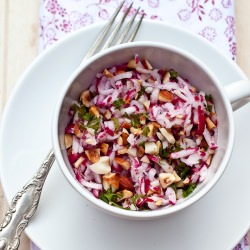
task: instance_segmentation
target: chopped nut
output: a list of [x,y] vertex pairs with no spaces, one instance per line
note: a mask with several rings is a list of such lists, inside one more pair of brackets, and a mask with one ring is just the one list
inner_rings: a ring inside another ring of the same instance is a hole
[[117,200],[119,201],[129,198],[133,196],[133,193],[130,191],[125,189],[119,192],[116,193],[120,196],[122,197]]
[[147,193],[147,196],[149,196],[155,193],[155,191],[151,189],[149,189]]
[[135,135],[141,135],[142,133],[142,131],[139,127],[138,129],[133,127],[131,127],[130,130],[130,132],[134,134]]
[[133,68],[134,70],[137,66],[135,59],[133,59],[129,61],[127,65],[128,68]]
[[183,182],[184,185],[186,185],[190,183],[190,179],[188,177],[186,178],[185,179]]
[[123,169],[128,170],[131,166],[130,162],[126,160],[123,158],[119,157],[115,157],[114,160],[115,162],[121,166],[122,166]]
[[128,141],[127,143],[127,139],[129,135],[128,133],[122,132],[121,136],[123,141],[123,145],[127,145]]
[[102,176],[103,182],[103,187],[106,191],[107,190],[111,188],[112,190],[112,192],[114,192],[119,189],[119,175],[116,173],[110,173],[106,174]]
[[215,128],[216,126],[212,121],[210,118],[211,117],[206,117],[206,123],[209,130],[210,128],[210,130]]
[[160,128],[162,126],[160,124],[154,121],[151,123],[155,126],[154,127],[156,130]]
[[90,91],[88,90],[84,91],[83,91],[80,96],[80,99],[83,105],[87,107],[90,107],[91,105],[91,98]]
[[180,176],[175,172],[177,171],[173,171],[173,173],[176,179],[175,178],[175,182],[177,182],[181,181],[181,180]]
[[128,149],[126,147],[122,147],[124,148],[117,150],[117,154],[119,155],[128,153]]
[[106,69],[104,69],[103,74],[105,76],[109,78],[112,78],[114,76],[111,72]]
[[145,154],[140,160],[141,162],[150,163],[150,162],[147,156]]
[[79,138],[81,138],[83,135],[82,131],[81,131],[79,126],[77,122],[74,126],[74,134]]
[[160,141],[157,141],[156,143],[158,150],[159,153],[161,146],[162,148],[162,145]]
[[151,101],[147,100],[143,102],[143,106],[145,107],[146,111],[149,111],[150,106],[150,102]]
[[163,202],[162,199],[158,199],[160,200],[157,200],[154,204],[157,206],[161,206]]
[[143,146],[139,146],[138,148],[137,155],[138,157],[142,157],[144,155],[145,151],[144,147]]
[[73,136],[69,134],[65,134],[64,140],[65,144],[65,148],[67,149],[71,147],[72,145],[73,140]]
[[149,133],[148,131],[147,137],[152,138],[154,130],[154,126],[153,123],[149,123],[147,127],[149,128]]
[[110,110],[106,109],[103,115],[105,119],[110,120],[112,116],[112,112],[111,114]]
[[169,143],[174,144],[175,143],[175,139],[171,131],[168,131],[168,130],[164,128],[161,128],[159,129],[163,136],[167,139]]
[[170,72],[166,72],[163,77],[163,84],[168,83],[170,80],[170,76],[171,78]]
[[121,145],[119,146],[123,145],[123,140],[121,136],[117,138],[117,141],[118,145]]
[[88,159],[93,163],[98,162],[100,159],[100,148],[95,148],[93,149],[85,150],[85,153]]
[[137,149],[133,147],[131,147],[127,149],[127,153],[131,156],[133,157],[137,157]]
[[97,107],[95,106],[91,106],[89,110],[89,113],[92,115],[96,116],[98,119],[100,117],[100,113]]
[[106,155],[108,150],[109,144],[105,143],[101,143],[100,147],[100,151],[105,155]]
[[166,90],[162,90],[159,92],[158,99],[159,101],[166,102],[170,102],[172,101],[174,97],[173,93],[170,92]]
[[152,70],[153,68],[151,64],[150,64],[148,60],[144,59],[143,62],[144,65],[146,69]]
[[141,115],[140,118],[140,124],[145,125],[146,123],[146,117],[143,115]]
[[95,130],[92,128],[87,127],[87,130],[89,134],[94,135],[95,135]]
[[120,175],[119,182],[120,186],[122,189],[131,190],[133,189],[133,185],[130,179],[127,177],[123,175],[121,177]]
[[131,128],[131,124],[126,122],[124,122],[121,126],[122,128],[129,129]]
[[154,155],[158,155],[159,153],[158,147],[157,146],[155,142],[154,142],[149,141],[145,142],[145,153],[147,154]]
[[77,161],[74,163],[74,167],[76,168],[80,168],[79,167],[82,163],[84,161],[84,157],[82,156],[80,157],[79,157]]
[[100,157],[99,161],[91,165],[89,165],[89,168],[94,172],[98,174],[107,174],[111,172],[110,159],[108,156],[104,156]]
[[171,184],[175,182],[176,178],[175,178],[174,174],[170,173],[160,173],[159,176],[160,186],[161,184],[162,188],[166,188],[171,185]]
[[207,165],[210,166],[212,159],[213,155],[212,157],[212,154],[210,154],[207,159],[206,162]]

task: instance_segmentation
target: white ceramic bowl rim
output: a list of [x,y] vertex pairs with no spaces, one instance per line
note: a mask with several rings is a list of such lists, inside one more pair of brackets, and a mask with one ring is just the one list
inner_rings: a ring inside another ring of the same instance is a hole
[[[234,125],[232,108],[223,88],[211,70],[201,61],[189,53],[172,45],[169,45],[157,42],[135,42],[127,44],[118,45],[100,52],[81,64],[69,78],[65,84],[59,96],[55,109],[53,117],[52,135],[54,151],[56,156],[56,159],[64,175],[70,184],[85,198],[97,207],[108,213],[119,216],[132,219],[149,219],[160,217],[174,213],[183,209],[193,204],[205,195],[209,191],[211,190],[221,177],[226,168],[232,152],[234,139]],[[192,195],[182,202],[164,209],[145,211],[132,211],[118,208],[110,205],[94,197],[92,193],[82,187],[74,177],[70,173],[62,156],[58,136],[58,120],[62,103],[65,96],[71,84],[74,80],[82,71],[86,67],[93,62],[107,55],[111,52],[134,47],[136,46],[142,46],[160,48],[169,49],[191,59],[195,63],[201,67],[213,80],[217,88],[222,95],[226,110],[225,110],[228,115],[229,125],[229,132],[230,138],[228,138],[228,146],[220,166],[211,180],[207,183],[205,187],[194,195]]]

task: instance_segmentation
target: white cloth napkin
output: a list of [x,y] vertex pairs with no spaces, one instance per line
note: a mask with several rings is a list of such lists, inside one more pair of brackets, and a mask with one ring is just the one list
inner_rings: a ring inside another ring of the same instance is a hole
[[[215,44],[230,58],[235,60],[236,54],[235,24],[234,11],[234,0],[136,0],[133,5],[133,9],[130,14],[140,6],[140,14],[144,13],[146,18],[157,20],[181,26],[202,36],[206,39]],[[82,27],[108,20],[121,1],[122,0],[41,0],[40,15],[40,51],[44,50],[66,35]],[[249,250],[249,245],[247,235],[233,250]],[[127,0],[124,6],[124,10],[129,6],[132,1]],[[31,244],[31,250],[39,250],[34,244]]]

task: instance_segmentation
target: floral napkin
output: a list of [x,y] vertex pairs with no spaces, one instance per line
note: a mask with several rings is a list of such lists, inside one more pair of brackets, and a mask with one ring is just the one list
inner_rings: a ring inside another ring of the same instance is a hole
[[[216,45],[229,57],[235,60],[236,54],[235,24],[234,15],[234,0],[135,0],[130,15],[140,6],[139,14],[144,14],[146,18],[175,24],[188,29],[198,34]],[[40,13],[40,51],[44,50],[59,40],[66,35],[80,28],[96,23],[108,20],[121,1],[122,0],[41,0]],[[247,235],[235,248],[235,250],[249,250]],[[124,5],[123,12],[129,6],[132,0],[127,0]],[[38,248],[32,244],[31,249],[34,250]]]

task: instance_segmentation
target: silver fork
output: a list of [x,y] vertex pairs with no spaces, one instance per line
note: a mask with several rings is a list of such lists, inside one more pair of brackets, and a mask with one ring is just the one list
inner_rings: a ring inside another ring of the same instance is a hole
[[[35,213],[37,208],[44,183],[49,172],[55,160],[55,154],[54,156],[53,148],[46,157],[37,171],[34,175],[28,182],[13,198],[8,211],[7,211],[3,220],[0,226],[0,250],[4,250],[6,249],[11,250],[18,249],[20,242],[20,237],[22,233],[27,226],[31,218]],[[116,25],[112,33],[109,35],[109,31],[113,26],[118,15],[124,5],[125,1],[123,1],[116,10],[97,38],[95,42],[88,51],[83,60],[87,59],[96,53],[98,50],[110,47],[114,44],[118,44],[133,41],[142,22],[144,16],[142,15],[140,19],[137,23],[134,28],[132,28],[135,18],[138,15],[139,7],[125,27],[122,29],[127,15],[132,7],[132,3],[123,15],[121,19]],[[105,38],[110,35],[108,39]],[[128,33],[132,30],[132,33]],[[106,44],[102,44],[106,41]]]

